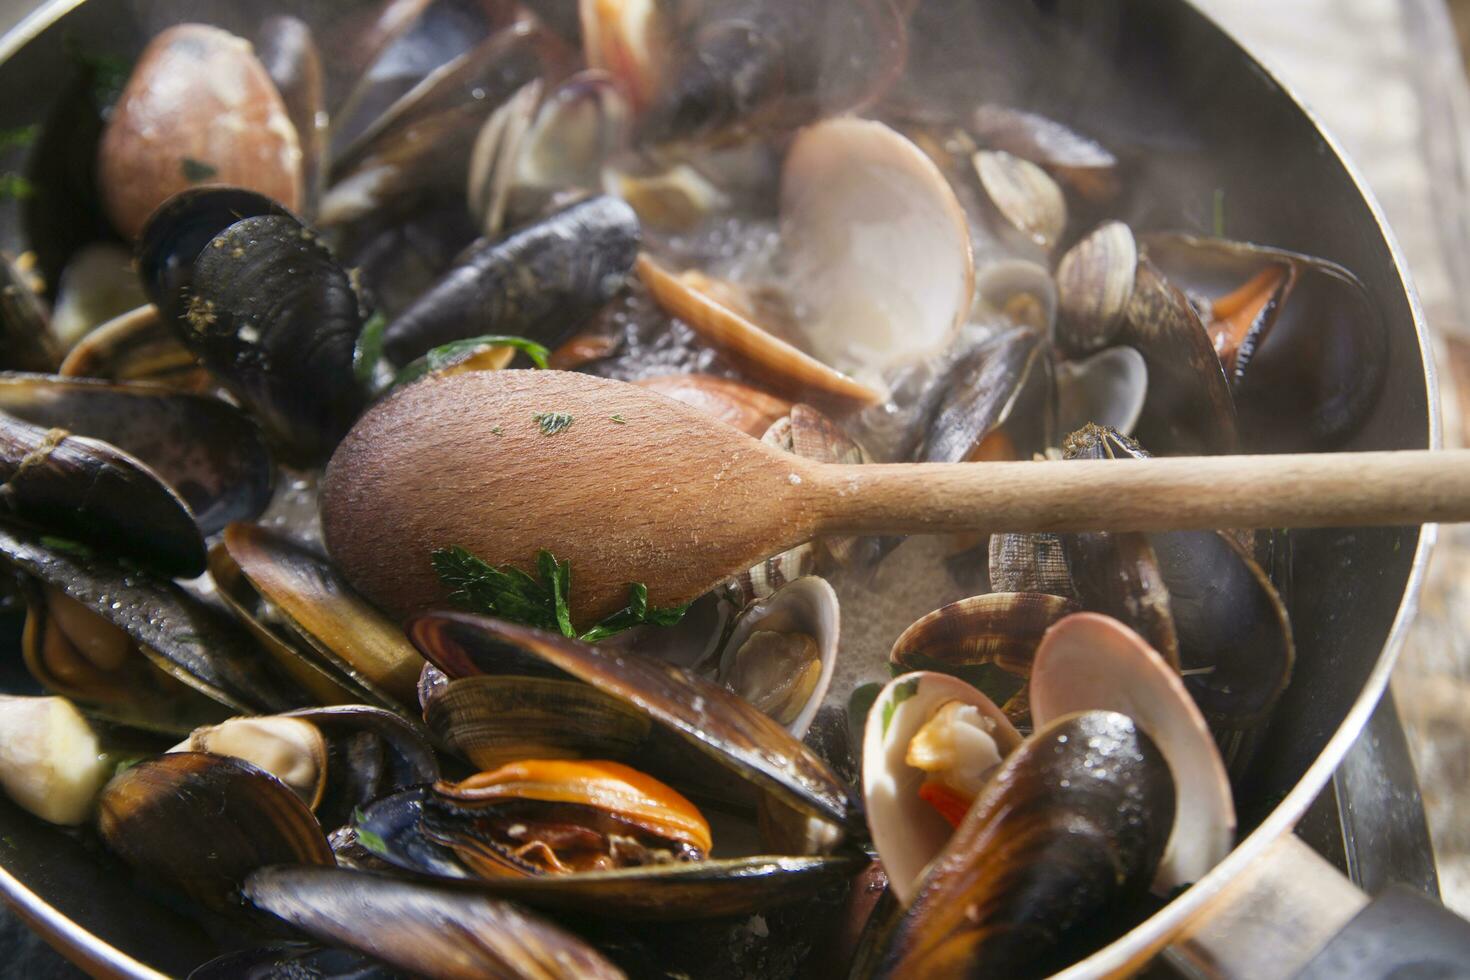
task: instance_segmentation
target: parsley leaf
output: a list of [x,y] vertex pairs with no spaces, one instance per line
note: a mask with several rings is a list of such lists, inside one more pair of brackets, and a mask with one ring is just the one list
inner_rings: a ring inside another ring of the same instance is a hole
[[502,335],[485,335],[453,341],[432,349],[403,368],[393,380],[392,386],[396,387],[416,381],[427,375],[452,366],[489,347],[511,347],[526,354],[537,368],[543,369],[547,368],[550,351],[545,346],[523,337]]
[[533,416],[534,421],[538,424],[543,435],[548,436],[553,436],[569,428],[573,424],[574,418],[571,414],[564,412],[543,412]]
[[630,584],[628,605],[579,635],[571,623],[570,598],[572,577],[570,561],[558,561],[551,552],[543,549],[537,553],[538,579],[511,565],[494,567],[458,545],[433,551],[431,559],[435,571],[451,591],[451,600],[463,608],[593,643],[639,625],[673,626],[681,620],[689,606],[662,608],[649,606],[647,586],[641,583]]
[[353,372],[359,383],[365,386],[373,386],[376,370],[383,357],[383,333],[387,325],[387,319],[380,310],[374,313],[363,326],[355,345],[353,357]]

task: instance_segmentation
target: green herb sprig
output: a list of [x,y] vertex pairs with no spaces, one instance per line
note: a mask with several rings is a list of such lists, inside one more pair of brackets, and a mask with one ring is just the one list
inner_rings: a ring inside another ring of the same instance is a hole
[[548,436],[553,436],[570,428],[574,421],[574,416],[566,412],[553,411],[539,413],[533,416],[533,420],[538,424],[543,435]]
[[558,561],[550,551],[542,550],[537,553],[537,577],[510,565],[494,567],[460,546],[435,550],[430,558],[436,573],[451,590],[451,600],[462,608],[593,643],[639,625],[671,626],[681,621],[689,605],[661,608],[649,605],[647,586],[641,583],[630,584],[628,605],[579,634],[572,625],[570,612],[571,568],[570,561]]

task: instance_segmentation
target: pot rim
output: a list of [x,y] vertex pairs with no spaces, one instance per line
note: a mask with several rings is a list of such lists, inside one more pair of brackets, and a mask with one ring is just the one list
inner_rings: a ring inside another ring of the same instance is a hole
[[[1438,534],[1438,524],[1422,525],[1401,601],[1380,655],[1354,702],[1315,760],[1270,814],[1207,875],[1137,927],[1089,957],[1056,974],[1056,980],[1080,980],[1085,977],[1125,975],[1162,950],[1175,935],[1196,918],[1279,839],[1293,829],[1352,747],[1384,694],[1418,604],[1429,556]],[[1256,59],[1238,38],[1191,0],[1176,0],[1218,33],[1256,73],[1271,82],[1322,138],[1328,159],[1336,159],[1367,206],[1388,250],[1395,274],[1408,303],[1426,388],[1428,449],[1442,449],[1442,429],[1436,369],[1421,302],[1406,272],[1405,257],[1380,205],[1357,166],[1346,156],[1339,141],[1276,73]],[[92,975],[140,980],[161,980],[166,976],[78,925],[0,865],[0,893],[25,921],[72,962]],[[46,0],[0,38],[1,65],[86,0]]]

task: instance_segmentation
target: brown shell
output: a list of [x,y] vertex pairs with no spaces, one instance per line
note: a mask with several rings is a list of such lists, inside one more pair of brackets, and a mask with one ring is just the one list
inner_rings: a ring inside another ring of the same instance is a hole
[[776,421],[790,412],[792,406],[790,402],[740,382],[705,374],[694,373],[653,377],[636,381],[639,385],[700,409],[753,437],[759,437]]
[[319,823],[299,797],[277,779],[238,759],[182,751],[147,760],[122,772],[106,785],[99,798],[98,828],[107,846],[138,872],[214,909],[227,908],[244,876],[258,868],[276,864],[331,865],[335,862]]
[[946,848],[934,861],[916,899],[889,944],[878,975],[882,977],[967,977],[983,966],[987,976],[1045,975],[1066,962],[1053,962],[1057,955],[1076,959],[1078,932],[1109,910],[1143,896],[1152,880],[1172,827],[1176,791],[1165,759],[1148,736],[1123,714],[1088,711],[1055,720],[1010,755],[979,796]]

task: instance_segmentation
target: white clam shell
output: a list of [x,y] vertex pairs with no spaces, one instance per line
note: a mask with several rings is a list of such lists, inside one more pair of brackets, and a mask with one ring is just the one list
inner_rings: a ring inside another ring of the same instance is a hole
[[752,602],[737,617],[721,657],[719,676],[725,677],[732,668],[735,654],[756,630],[808,634],[816,641],[821,659],[821,675],[805,707],[786,728],[797,740],[804,737],[825,697],[835,668],[840,632],[840,608],[836,593],[824,578],[806,575],[782,586],[766,597]]
[[1177,886],[1197,881],[1227,855],[1233,844],[1236,819],[1227,773],[1208,727],[1177,674],[1134,631],[1110,617],[1094,613],[1077,613],[1058,622],[1048,631],[1035,655],[1030,684],[1031,713],[1038,728],[1060,716],[1086,710],[1113,710],[1130,716],[1151,736],[1168,763],[1176,785],[1176,812],[1174,826],[1154,882],[1154,892],[1164,895]]
[[864,734],[862,783],[871,836],[895,896],[907,908],[917,893],[925,869],[953,835],[953,828],[918,795],[926,774],[905,762],[909,742],[945,702],[956,701],[973,706],[996,724],[992,734],[1003,757],[1019,745],[1022,739],[1000,709],[976,688],[950,675],[922,671],[905,674],[891,681],[879,695],[868,714]]
[[1133,347],[1119,346],[1105,349],[1082,360],[1066,362],[1058,366],[1056,376],[1058,399],[1058,431],[1064,434],[1076,431],[1089,422],[1114,429],[1126,436],[1131,434],[1142,413],[1148,389],[1148,370],[1143,356]]

